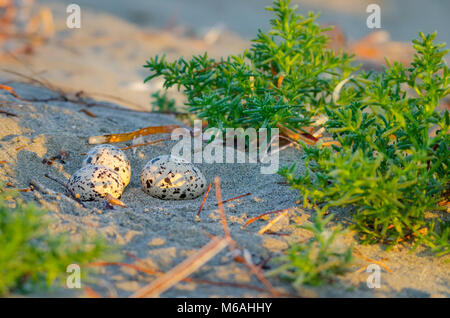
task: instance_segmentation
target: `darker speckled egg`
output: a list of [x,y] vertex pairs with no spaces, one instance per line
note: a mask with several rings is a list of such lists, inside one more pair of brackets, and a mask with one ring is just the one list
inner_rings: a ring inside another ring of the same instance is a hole
[[78,194],[80,199],[84,201],[100,200],[108,194],[115,198],[119,199],[123,193],[124,187],[122,180],[118,173],[108,167],[100,165],[87,165],[74,173],[69,179],[67,185],[70,190],[76,195]]

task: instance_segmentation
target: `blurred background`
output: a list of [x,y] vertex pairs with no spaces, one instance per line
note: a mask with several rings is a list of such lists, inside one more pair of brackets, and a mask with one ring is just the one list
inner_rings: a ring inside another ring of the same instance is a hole
[[[140,26],[162,28],[177,24],[185,26],[199,33],[214,26],[224,27],[248,39],[252,38],[258,29],[267,29],[270,15],[264,8],[272,4],[272,0],[124,0],[42,0],[41,3],[53,3],[57,2],[76,3],[80,6],[114,14]],[[408,41],[417,36],[418,31],[429,32],[439,29],[438,37],[440,41],[450,42],[450,1],[446,0],[303,0],[292,0],[292,4],[298,4],[300,12],[306,12],[312,10],[321,12],[320,22],[326,24],[336,24],[340,26],[350,39],[357,39],[364,36],[370,31],[365,24],[367,16],[366,9],[369,4],[375,3],[381,6],[382,28],[388,32],[393,40],[402,41]]]
[[[157,80],[146,84],[142,82],[149,74],[142,66],[148,58],[165,53],[172,60],[182,56],[187,57],[208,52],[209,56],[217,58],[231,54],[238,54],[249,47],[258,30],[268,31],[272,14],[264,9],[272,4],[271,0],[68,0],[0,0],[0,80],[36,80],[49,82],[55,87],[88,95],[98,99],[117,102],[132,108],[149,110],[150,95],[162,89],[162,82]],[[380,70],[386,58],[406,64],[411,62],[414,52],[411,46],[411,40],[417,38],[419,30],[427,34],[438,30],[437,41],[450,43],[449,25],[450,0],[291,0],[292,4],[298,4],[298,13],[306,15],[308,11],[320,12],[319,24],[336,26],[328,35],[331,39],[329,47],[355,54],[357,61],[366,69]],[[67,5],[76,2],[81,8],[81,29],[70,29],[67,25]],[[366,11],[367,6],[374,3],[381,7],[381,29],[369,29],[365,23],[369,15]],[[182,95],[170,90],[169,97],[174,98],[179,106],[183,105]]]

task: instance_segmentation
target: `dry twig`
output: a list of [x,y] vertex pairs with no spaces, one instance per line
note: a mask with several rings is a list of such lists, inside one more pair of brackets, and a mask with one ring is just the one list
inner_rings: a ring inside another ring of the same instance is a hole
[[[371,263],[377,264],[378,265],[384,268],[387,272],[391,273],[391,271],[389,267],[385,264],[383,262],[372,259],[365,256],[357,249],[355,247],[353,250],[353,254]],[[365,267],[363,267],[363,268],[358,271],[361,271],[365,269]]]
[[224,249],[229,243],[226,238],[214,237],[210,242],[193,255],[175,267],[165,274],[159,277],[150,284],[142,288],[132,295],[131,298],[157,297],[177,283],[184,279],[195,271]]
[[262,218],[263,217],[267,215],[280,213],[290,209],[281,209],[274,211],[266,212],[258,216],[252,218],[245,223],[241,228],[245,228],[246,227],[257,220]]
[[79,195],[75,194],[65,183],[59,180],[58,179],[47,174],[44,175],[44,176],[49,179],[56,182],[57,183],[64,187],[71,195],[74,200],[78,203],[85,208],[87,208],[86,207],[83,202],[79,199]]
[[258,234],[263,234],[268,230],[276,223],[281,219],[286,216],[289,211],[290,210],[286,210],[281,214],[279,215],[271,221],[265,226],[258,231]]
[[[166,274],[163,272],[154,270],[148,267],[145,261],[138,258],[131,254],[125,253],[136,261],[143,264],[143,266],[137,266],[139,265],[117,262],[97,262],[89,264],[88,266],[97,266],[101,267],[106,266],[114,266],[131,268],[144,273],[151,275],[155,275],[160,276]],[[193,278],[187,277],[181,280],[184,282],[188,282],[218,286],[226,286],[245,289],[254,290],[260,292],[267,292],[264,288],[259,287],[245,284],[229,282],[220,282]],[[285,296],[290,296],[289,294]]]
[[196,217],[199,218],[200,216],[200,214],[203,208],[206,201],[212,185],[210,182],[209,184],[204,197],[197,213]]
[[[220,204],[222,204],[232,201],[236,200],[243,197],[251,195],[251,193],[247,193],[233,198],[228,199],[224,201],[221,201]],[[216,203],[216,206],[220,205],[218,204],[220,203]]]
[[71,198],[61,193],[58,193],[48,188],[37,181],[36,180],[32,180],[31,179],[30,184],[31,185],[41,193],[50,195],[55,198],[59,197],[68,202],[73,203],[73,201],[79,203],[82,207],[86,208],[86,206],[80,201],[74,198]]
[[99,117],[97,115],[88,110],[83,108],[83,109],[80,110],[80,112],[82,112],[89,116],[90,117],[95,118]]
[[[232,238],[229,231],[224,208],[223,207],[221,194],[220,183],[220,179],[217,175],[214,180],[216,195],[217,202],[221,216],[223,229],[227,239],[231,244],[229,244],[230,251],[235,255],[239,254],[237,249],[238,245]],[[272,296],[279,296],[279,294],[268,280],[264,276],[261,272],[260,268],[257,267],[250,261],[244,257],[245,258],[241,258],[243,264],[245,264],[250,270],[252,274],[256,276],[267,289]]]

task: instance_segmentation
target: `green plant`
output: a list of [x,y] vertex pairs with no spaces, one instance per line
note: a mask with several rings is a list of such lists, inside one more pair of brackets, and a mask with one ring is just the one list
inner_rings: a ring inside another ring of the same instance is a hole
[[155,112],[167,113],[170,112],[176,112],[175,101],[174,99],[170,99],[167,95],[167,91],[161,92],[163,91],[157,91],[150,96],[154,99],[152,103],[152,111]]
[[[450,140],[449,135],[450,116],[448,111],[440,112],[436,110],[440,100],[450,93],[448,68],[443,59],[448,50],[442,50],[443,44],[433,44],[434,35],[420,35],[420,39],[413,41],[416,54],[411,66],[407,68],[398,63],[390,64],[379,74],[362,74],[358,80],[364,84],[360,87],[350,86],[346,92],[344,88],[338,104],[326,106],[325,110],[328,120],[325,124],[326,129],[340,144],[332,149],[321,147],[320,143],[311,147],[305,146],[305,158],[310,170],[303,176],[295,177],[294,167],[284,168],[281,172],[303,196],[305,203],[324,204],[326,208],[337,206],[353,206],[354,226],[362,235],[363,242],[372,243],[383,242],[391,245],[411,237],[437,250],[441,255],[449,250],[449,234],[448,223],[441,223],[440,232],[436,233],[434,224],[427,221],[425,215],[427,211],[440,209],[438,203],[449,189]],[[430,135],[430,129],[437,128],[434,135]]]
[[183,91],[187,98],[186,104],[190,112],[207,121],[209,127],[226,128],[244,127],[269,128],[280,126],[298,129],[309,124],[312,117],[322,112],[336,85],[356,68],[350,66],[351,57],[346,54],[336,54],[326,47],[328,39],[324,34],[326,30],[315,23],[317,15],[310,13],[305,17],[295,14],[296,7],[289,7],[289,0],[277,0],[269,10],[274,12],[275,18],[271,20],[272,30],[267,34],[260,31],[254,40],[252,48],[239,55],[216,60],[208,57],[206,53],[188,60],[181,58],[173,62],[166,61],[164,56],[152,58],[144,65],[152,73],[145,81],[162,76],[165,88],[176,86]]
[[[422,235],[419,239],[418,243],[422,242],[430,247],[432,251],[437,255],[435,256],[441,256],[445,255],[450,254],[450,221],[443,221],[439,220],[436,222],[432,222],[428,227],[432,230],[426,235]],[[450,259],[447,259],[446,262],[450,262]],[[435,229],[437,225],[438,229]]]
[[[393,245],[408,238],[427,245],[440,255],[448,253],[448,221],[438,226],[426,219],[426,211],[442,209],[437,203],[449,194],[449,113],[436,111],[440,100],[449,94],[449,71],[443,59],[447,52],[442,44],[433,44],[435,35],[422,35],[413,42],[416,53],[414,60],[409,68],[397,63],[390,64],[380,73],[368,73],[352,74],[357,68],[351,65],[352,57],[346,54],[332,52],[326,46],[328,40],[323,29],[314,22],[318,15],[310,13],[305,17],[295,13],[296,7],[289,7],[289,0],[276,0],[270,10],[276,15],[271,21],[272,29],[267,33],[259,32],[251,48],[240,55],[214,60],[205,54],[188,60],[181,58],[171,63],[157,56],[149,60],[145,66],[151,73],[145,81],[162,76],[166,88],[175,86],[184,91],[190,112],[207,121],[209,127],[232,128],[286,128],[298,131],[314,122],[317,115],[328,119],[323,125],[325,132],[341,145],[330,148],[322,147],[321,140],[313,146],[304,145],[306,163],[309,169],[304,176],[296,176],[293,167],[280,170],[292,186],[300,191],[306,205],[320,204],[326,209],[331,207],[350,206],[354,217],[354,228],[360,232],[364,243],[388,243]],[[435,127],[434,135],[430,135],[430,130]]]
[[336,245],[335,240],[342,230],[340,226],[336,227],[333,231],[329,231],[326,227],[333,217],[333,214],[324,218],[322,211],[318,210],[313,223],[301,227],[312,232],[313,236],[308,242],[292,244],[287,250],[284,255],[276,260],[282,264],[268,275],[277,275],[292,282],[294,287],[298,287],[303,284],[312,285],[320,285],[326,282],[331,282],[336,275],[341,275],[345,273],[352,261],[352,248],[347,248],[341,251]]
[[[47,218],[45,211],[39,209],[33,204],[23,203],[17,194],[0,186],[0,295],[5,295],[13,291],[18,292],[26,292],[32,289],[49,287],[57,280],[63,281],[67,276],[66,269],[69,264],[77,264],[81,266],[105,254],[108,249],[103,241],[97,239],[88,241],[84,239],[76,243],[71,241],[69,235],[54,235],[49,233],[48,228],[50,222]],[[80,273],[85,274],[84,270]]]

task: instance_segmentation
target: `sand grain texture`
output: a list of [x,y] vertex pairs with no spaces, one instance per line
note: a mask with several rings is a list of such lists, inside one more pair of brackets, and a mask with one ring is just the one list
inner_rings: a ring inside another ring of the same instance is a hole
[[[79,111],[86,106],[69,102],[54,100],[47,102],[26,102],[13,97],[8,91],[0,91],[0,100],[8,102],[1,107],[19,116],[15,117],[0,114],[0,161],[5,161],[0,170],[0,182],[11,182],[15,187],[26,188],[33,179],[58,194],[37,192],[22,193],[26,200],[35,201],[49,211],[54,220],[50,231],[71,233],[75,237],[83,233],[101,233],[112,243],[120,245],[120,249],[147,261],[153,268],[166,272],[207,244],[209,239],[205,233],[221,236],[223,231],[213,188],[197,222],[195,216],[204,197],[183,201],[166,201],[153,198],[143,192],[139,180],[139,173],[147,161],[159,155],[167,154],[176,141],[169,141],[125,151],[131,163],[132,171],[131,181],[121,199],[128,207],[110,210],[101,202],[87,202],[85,208],[69,198],[70,194],[60,185],[45,177],[45,173],[64,180],[81,167],[83,156],[91,147],[87,142],[89,136],[125,132],[152,125],[181,124],[172,117],[153,113],[140,113],[109,104],[115,108],[95,106],[88,109],[98,117],[93,118]],[[220,176],[223,200],[251,192],[248,196],[224,204],[232,237],[244,248],[249,250],[255,263],[279,255],[289,242],[303,240],[308,237],[308,233],[297,228],[297,223],[307,222],[312,212],[303,210],[295,203],[299,195],[283,183],[280,175],[261,175],[259,164],[205,164],[197,164],[210,183],[216,176]],[[385,253],[380,246],[357,246],[365,256],[375,259],[388,258],[385,262],[393,273],[382,272],[382,284],[380,289],[370,290],[366,285],[367,273],[355,273],[358,268],[369,263],[356,257],[355,269],[333,285],[310,289],[319,296],[374,297],[450,297],[449,264],[442,259],[433,258],[428,251],[419,250],[411,255],[406,247]],[[256,278],[252,277],[245,266],[234,261],[230,254],[224,250],[190,277],[221,282],[245,283],[262,287]],[[106,295],[113,290],[119,296],[128,296],[155,278],[145,274],[115,267],[104,267],[97,276],[101,292]],[[263,296],[262,292],[229,286],[221,287],[193,282],[176,284],[162,295],[166,297]],[[268,234],[259,235],[258,231],[277,215],[271,216],[254,222],[244,229],[240,228],[246,221],[265,212],[292,208],[286,218],[277,222],[271,230],[289,235],[279,236]],[[10,84],[19,95],[31,99],[42,99],[56,94],[45,88],[17,82]],[[300,160],[301,153],[295,149],[288,148],[281,153],[281,166]],[[64,149],[68,154],[65,164],[56,161],[51,165],[43,164],[41,160],[57,155]],[[272,283],[284,292],[295,293],[288,283],[271,278]],[[348,210],[337,210],[337,220],[348,219]],[[341,244],[356,243],[349,233]],[[166,135],[146,137],[155,140]],[[125,142],[117,145],[123,147],[132,144]],[[125,262],[134,262],[126,257]]]
[[[47,210],[54,221],[48,231],[69,234],[75,239],[83,234],[101,234],[123,251],[139,257],[152,269],[167,272],[195,253],[209,242],[207,233],[222,237],[223,231],[213,186],[197,221],[196,216],[204,197],[183,201],[169,201],[153,198],[143,192],[139,180],[140,171],[151,158],[169,153],[175,141],[165,141],[151,145],[124,150],[130,160],[132,169],[131,181],[121,197],[127,208],[107,209],[103,202],[86,202],[86,208],[74,201],[64,187],[45,177],[45,173],[64,181],[82,166],[83,155],[92,147],[87,141],[90,136],[128,132],[145,127],[180,123],[171,116],[130,110],[150,110],[149,94],[161,89],[163,83],[159,79],[144,85],[142,80],[149,74],[141,65],[151,56],[164,53],[172,60],[181,56],[187,57],[207,51],[213,58],[238,53],[249,46],[249,42],[229,32],[223,32],[214,44],[209,44],[200,38],[184,36],[170,30],[142,29],[119,18],[83,8],[83,27],[79,30],[68,30],[65,24],[65,5],[52,4],[56,30],[55,36],[28,55],[0,54],[0,83],[10,85],[25,101],[14,97],[8,91],[0,90],[0,109],[18,116],[0,113],[0,182],[9,182],[19,188],[27,188],[32,181],[42,188],[22,194],[25,200],[35,202]],[[310,232],[297,228],[308,221],[313,213],[297,205],[298,193],[284,184],[281,175],[260,175],[260,164],[197,164],[209,182],[219,175],[223,200],[252,193],[224,204],[231,236],[243,248],[249,251],[255,264],[278,256],[291,242],[302,241],[310,237]],[[345,245],[354,244],[367,257],[385,262],[392,273],[382,272],[380,289],[369,289],[365,283],[369,273],[356,271],[361,267],[368,265],[367,261],[357,257],[351,272],[331,285],[305,290],[303,294],[324,297],[450,297],[450,264],[443,258],[434,258],[429,251],[420,249],[411,255],[405,246],[386,253],[381,246],[358,246],[351,232],[339,243]],[[236,262],[228,251],[224,250],[188,277],[197,279],[256,286],[257,290],[226,286],[209,285],[193,281],[178,283],[161,295],[165,297],[224,297],[267,296],[262,285],[243,264]],[[96,291],[105,296],[127,297],[156,278],[133,268],[109,266],[100,268],[94,278]],[[14,75],[11,71],[52,83],[71,93],[71,98],[93,96],[100,100],[87,100],[88,104],[64,100],[59,92],[37,85],[19,83],[26,78]],[[264,217],[242,228],[247,221],[263,213],[288,208],[288,213],[269,229],[287,235],[258,234],[277,214]],[[289,148],[281,152],[280,165],[289,165],[298,160],[299,173],[304,169],[299,150]],[[38,293],[33,296],[82,296],[82,292],[60,288],[56,292]],[[270,278],[271,283],[282,292],[295,294],[289,283]],[[69,155],[64,164],[57,160],[51,165],[41,162],[58,154],[64,149]],[[348,224],[349,210],[336,209],[336,221]],[[183,105],[183,96],[171,89],[168,96],[175,98],[178,106]],[[145,142],[162,138],[168,134],[145,137]],[[270,261],[264,269],[274,269],[275,263]],[[123,262],[134,263],[133,258],[125,257]],[[123,142],[120,147],[130,146],[132,142]]]

